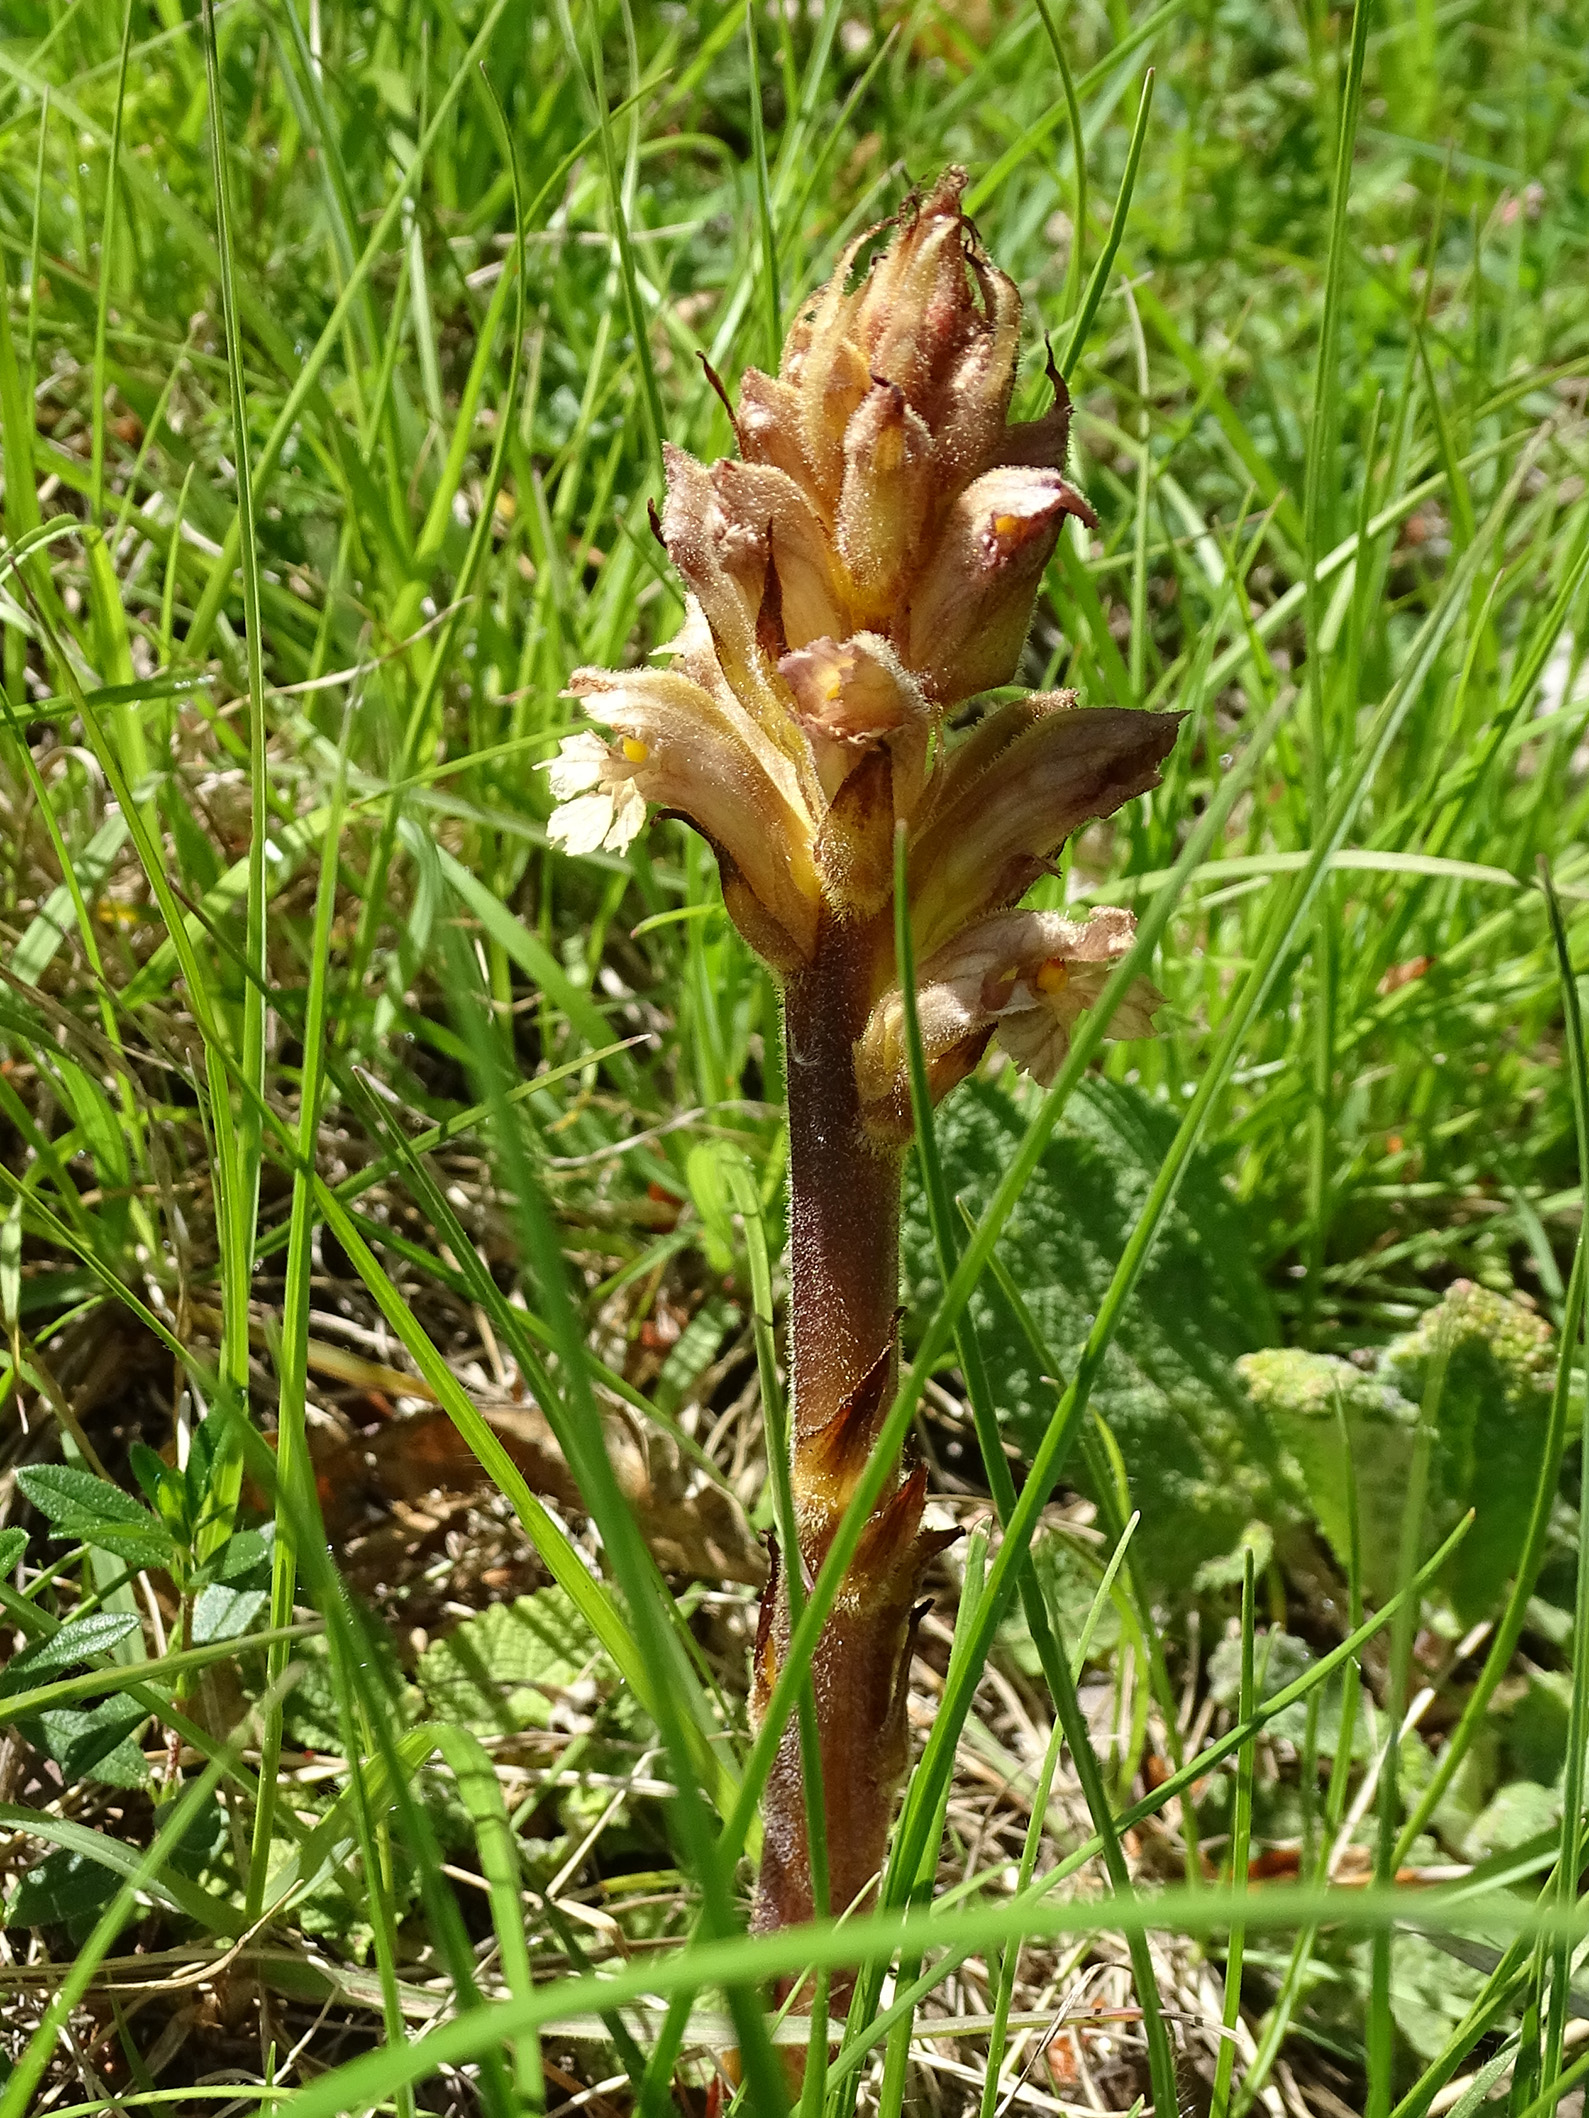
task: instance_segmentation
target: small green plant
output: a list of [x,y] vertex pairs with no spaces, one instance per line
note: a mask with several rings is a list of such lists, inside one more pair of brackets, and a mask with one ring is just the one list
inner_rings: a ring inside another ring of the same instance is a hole
[[1454,1559],[1446,1587],[1458,1622],[1470,1625],[1493,1609],[1523,1551],[1542,1453],[1551,1449],[1551,1397],[1557,1363],[1550,1324],[1531,1307],[1470,1282],[1458,1281],[1415,1328],[1352,1360],[1279,1348],[1242,1356],[1235,1369],[1281,1447],[1291,1451],[1306,1500],[1341,1566],[1349,1564],[1354,1506],[1366,1590],[1379,1599],[1394,1587],[1401,1499],[1413,1468],[1419,1416],[1434,1361],[1445,1362],[1437,1409],[1429,1514],[1430,1534],[1438,1537],[1471,1508],[1475,1525]]
[[[119,1650],[142,1647],[137,1609],[126,1608],[129,1582],[141,1572],[167,1580],[179,1614],[174,1651],[179,1669],[187,1656],[194,1674],[178,1676],[171,1702],[180,1713],[207,1658],[190,1653],[255,1633],[267,1607],[273,1530],[238,1529],[216,1541],[215,1438],[222,1421],[214,1418],[194,1427],[186,1466],[179,1472],[142,1443],[133,1444],[133,1468],[149,1504],[142,1503],[105,1478],[71,1464],[24,1464],[16,1474],[18,1488],[69,1552],[44,1572],[42,1585],[85,1555],[95,1578],[95,1590],[64,1623],[52,1624],[36,1598],[6,1600],[30,1643],[0,1673],[0,1696],[39,1693],[34,1714],[11,1707],[22,1735],[72,1783],[85,1776],[110,1785],[143,1788],[149,1775],[136,1739],[149,1718],[148,1687],[86,1707],[69,1704],[74,1684],[64,1673],[81,1662],[115,1660]],[[61,1704],[49,1703],[46,1678],[65,1678]],[[10,1555],[11,1567],[23,1556],[20,1545]]]

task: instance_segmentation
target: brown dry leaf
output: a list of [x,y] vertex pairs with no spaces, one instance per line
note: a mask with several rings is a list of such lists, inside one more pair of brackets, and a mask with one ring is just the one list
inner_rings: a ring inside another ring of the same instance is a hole
[[1433,966],[1435,959],[1427,955],[1423,955],[1394,965],[1387,970],[1378,984],[1377,991],[1380,997],[1388,997],[1403,987],[1424,977]]
[[[651,1431],[639,1436],[626,1418],[610,1413],[605,1420],[606,1453],[656,1561],[666,1574],[760,1586],[766,1578],[766,1553],[731,1493],[703,1478],[669,1436]],[[491,1480],[445,1412],[432,1408],[394,1419],[373,1436],[343,1442],[318,1430],[310,1439],[322,1509],[332,1538],[348,1534],[369,1504],[416,1506],[439,1494],[468,1498],[490,1491]],[[481,1405],[482,1415],[532,1490],[573,1513],[589,1512],[544,1414],[534,1407]],[[416,1380],[404,1377],[400,1389],[407,1396],[427,1394]]]

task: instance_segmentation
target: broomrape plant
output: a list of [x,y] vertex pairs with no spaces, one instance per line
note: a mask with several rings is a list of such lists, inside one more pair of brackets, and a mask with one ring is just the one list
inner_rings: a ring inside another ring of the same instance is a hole
[[[952,169],[898,214],[888,242],[857,282],[858,261],[882,231],[858,237],[793,325],[777,378],[747,370],[732,418],[740,456],[708,467],[670,447],[659,535],[687,588],[685,621],[660,670],[578,670],[570,686],[597,727],[568,736],[547,768],[558,800],[549,835],[573,854],[628,847],[653,806],[690,822],[715,849],[728,914],[783,984],[790,1137],[791,1482],[799,1548],[786,1564],[815,1577],[894,1394],[901,1159],[912,1130],[904,1009],[895,954],[894,839],[902,832],[928,1089],[935,1102],[972,1071],[995,1038],[1019,1066],[1047,1084],[1133,932],[1123,910],[1076,919],[1018,904],[1075,829],[1151,788],[1176,735],[1177,715],[1078,707],[1073,693],[1037,693],[994,705],[956,732],[966,702],[1014,678],[1041,578],[1067,516],[1093,526],[1092,510],[1065,478],[1070,399],[1050,359],[1053,404],[1039,419],[1010,423],[1022,304],[960,208],[965,173]],[[900,1466],[869,1520],[812,1665],[831,1906],[853,1905],[877,1875],[907,1754],[906,1693],[923,1573],[949,1535],[924,1526],[926,1469]],[[755,1924],[759,1932],[810,1919],[814,1902],[799,1730],[788,1726],[768,1781]],[[774,1570],[756,1639],[753,1710],[766,1707],[790,1633],[788,1571]],[[1160,995],[1139,979],[1113,1018],[1115,1036],[1147,1035]]]

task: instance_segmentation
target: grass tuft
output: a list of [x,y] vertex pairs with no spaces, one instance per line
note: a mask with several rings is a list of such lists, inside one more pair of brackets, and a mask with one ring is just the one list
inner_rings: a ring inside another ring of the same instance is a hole
[[[174,2109],[770,2112],[787,2103],[783,2045],[805,2040],[802,2113],[1064,2109],[1543,2114],[1581,2084],[1586,1662],[1582,987],[1589,961],[1589,314],[1581,9],[1534,7],[951,4],[900,10],[648,6],[12,6],[0,44],[0,2024],[0,2116]],[[1022,680],[1186,716],[1162,793],[1076,841],[1036,902],[1133,905],[1139,934],[1046,1097],[995,1079],[1016,1145],[964,1195],[950,1131],[923,1124],[904,1374],[875,1465],[911,1436],[962,1539],[937,1565],[911,1702],[918,1754],[878,1905],[796,1935],[744,1936],[759,1791],[787,1717],[811,1732],[810,1651],[871,1500],[794,1599],[793,1647],[762,1729],[744,1708],[766,1531],[792,1545],[779,1453],[784,1153],[779,997],[726,918],[707,855],[679,826],[581,862],[548,845],[545,763],[571,725],[570,670],[639,660],[679,630],[681,597],[647,526],[665,440],[720,455],[730,436],[702,360],[733,390],[844,246],[948,161],[1028,306],[1018,417],[1042,410],[1049,339],[1075,399],[1074,469],[1101,527],[1064,540],[1040,600]],[[1222,1352],[1169,1376],[1146,1303],[1221,1275],[1262,1294],[1252,1337],[1318,1390],[1268,1419]],[[1023,1232],[1067,1211],[1056,1167],[1117,1203],[1090,1294],[1041,1283]],[[1154,1041],[1105,1045],[1108,1011],[1145,970],[1168,996]],[[1212,1184],[1245,1255],[1210,1259],[1191,1206]],[[818,1996],[810,2027],[762,2007],[775,1976]],[[1136,1146],[1100,1146],[1087,1098],[1106,1090]],[[827,2020],[827,1978],[863,1965],[848,2024]]]

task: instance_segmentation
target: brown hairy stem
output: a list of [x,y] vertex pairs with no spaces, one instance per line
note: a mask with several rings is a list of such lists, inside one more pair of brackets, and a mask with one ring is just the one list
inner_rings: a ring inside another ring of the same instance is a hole
[[[808,1584],[821,1564],[893,1395],[898,1288],[900,1152],[870,1137],[862,1119],[852,1054],[874,998],[874,966],[886,962],[886,922],[825,920],[812,965],[789,981],[785,998],[790,1120],[792,1379],[792,1485],[800,1548],[797,1562]],[[922,1569],[944,1540],[920,1529],[926,1482],[896,1471],[891,1489],[870,1519],[813,1657],[812,1678],[822,1767],[830,1908],[841,1913],[865,1891],[882,1863],[896,1790],[907,1760],[906,1697],[915,1605]],[[754,1923],[759,1932],[811,1918],[814,1902],[798,1732],[792,1721],[782,1738],[764,1798],[764,1846]],[[765,1598],[756,1672],[756,1706],[764,1707],[789,1637],[787,1574],[783,1571]]]
[[797,1437],[809,1437],[828,1426],[892,1340],[898,1300],[899,1153],[872,1141],[863,1123],[852,1053],[873,1004],[874,968],[881,951],[880,921],[824,921],[814,963],[786,983],[785,1028],[790,1136],[790,1291],[794,1427]]

